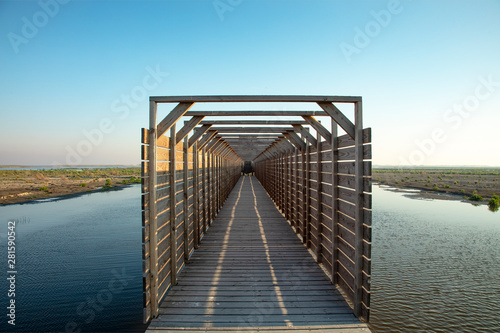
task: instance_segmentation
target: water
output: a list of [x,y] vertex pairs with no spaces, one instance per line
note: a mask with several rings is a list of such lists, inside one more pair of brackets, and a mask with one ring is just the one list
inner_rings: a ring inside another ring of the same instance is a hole
[[372,307],[370,328],[375,332],[500,332],[500,213],[492,213],[484,206],[477,207],[457,201],[410,199],[399,193],[374,186],[372,273]]
[[[0,206],[1,230],[0,246],[2,275],[6,274],[6,243],[7,223],[8,219],[20,219],[16,229],[17,274],[16,289],[16,328],[6,324],[4,309],[0,325],[0,331],[17,332],[115,332],[143,332],[145,328],[142,324],[142,283],[140,186],[136,185],[118,191],[95,193],[65,200],[19,205]],[[2,277],[0,284],[2,309],[6,306],[8,299],[4,296],[8,288],[6,278]]]
[[[143,332],[145,327],[142,323],[142,303],[140,186],[135,185],[119,191],[96,193],[58,201],[0,207],[0,268],[4,275],[6,271],[6,236],[8,219],[20,219],[17,229],[17,245],[16,328],[9,327],[2,312],[0,332],[67,332],[80,329],[84,332]],[[492,213],[484,206],[476,207],[456,201],[418,200],[408,198],[403,194],[374,186],[372,309],[370,326],[373,332],[500,332],[500,212]],[[4,277],[0,281],[1,308],[5,309],[7,284]]]

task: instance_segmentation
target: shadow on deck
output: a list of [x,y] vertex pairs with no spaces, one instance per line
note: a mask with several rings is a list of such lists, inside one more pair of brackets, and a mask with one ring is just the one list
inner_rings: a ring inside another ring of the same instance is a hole
[[330,282],[286,221],[255,177],[246,175],[240,179],[200,245],[179,277],[179,283],[170,290],[160,307],[158,318],[152,320],[147,332],[206,331],[242,331],[277,332],[286,330],[328,332],[369,332],[367,326],[356,318],[342,296]]

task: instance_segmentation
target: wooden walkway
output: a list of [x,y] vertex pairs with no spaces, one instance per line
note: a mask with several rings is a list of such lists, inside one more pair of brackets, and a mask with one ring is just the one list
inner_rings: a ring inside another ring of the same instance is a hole
[[188,264],[179,277],[178,284],[172,288],[161,305],[158,317],[151,322],[147,332],[226,332],[276,332],[292,330],[296,332],[369,332],[367,326],[356,318],[338,291],[334,288],[254,176],[246,176],[241,178],[202,241],[200,248],[195,251]]

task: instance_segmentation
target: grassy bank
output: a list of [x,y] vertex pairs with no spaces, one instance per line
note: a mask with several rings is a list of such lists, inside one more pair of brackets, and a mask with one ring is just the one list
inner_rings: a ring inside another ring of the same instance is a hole
[[142,170],[138,167],[131,167],[127,168],[102,168],[90,169],[86,168],[74,169],[20,170],[0,170],[0,204],[20,203],[36,199],[40,199],[92,191],[104,191],[129,184],[141,182],[140,175]]
[[415,188],[440,193],[444,193],[458,195],[473,202],[488,204],[493,198],[495,201],[495,195],[500,193],[500,169],[475,168],[459,169],[401,169],[375,168],[372,175],[373,182],[403,188]]

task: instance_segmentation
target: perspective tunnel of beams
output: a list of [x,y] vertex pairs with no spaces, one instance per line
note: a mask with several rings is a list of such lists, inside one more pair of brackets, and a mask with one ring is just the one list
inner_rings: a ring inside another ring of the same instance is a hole
[[[176,143],[180,141],[193,131],[188,140],[190,148],[197,141],[197,150],[205,149],[215,154],[225,156],[230,155],[239,162],[255,162],[297,149],[300,151],[305,150],[308,143],[316,148],[318,140],[324,140],[330,143],[332,135],[329,129],[339,125],[347,135],[354,139],[355,135],[355,126],[332,102],[316,102],[323,110],[311,110],[305,111],[293,110],[287,111],[267,110],[241,111],[189,111],[195,102],[180,102],[158,126],[157,131],[158,138],[163,134],[167,134],[168,126],[182,118],[188,118],[176,135]],[[316,119],[317,116],[328,117],[327,121],[331,121],[331,125]],[[351,103],[355,100],[350,100],[345,103]],[[355,97],[351,99],[359,99]]]
[[[368,320],[370,308],[371,246],[371,129],[363,127],[361,97],[343,96],[160,96],[150,98],[150,129],[143,131],[143,175],[148,184],[143,184],[143,243],[145,306],[145,321],[158,315],[158,306],[170,286],[176,285],[182,258],[188,260],[191,242],[196,249],[215,214],[203,215],[204,231],[200,224],[201,213],[196,212],[198,199],[194,199],[194,220],[188,222],[189,216],[184,215],[184,250],[177,243],[178,212],[176,204],[183,200],[182,210],[187,210],[189,162],[192,154],[194,172],[193,197],[198,198],[200,192],[197,185],[200,181],[198,155],[202,156],[203,174],[201,182],[211,182],[210,175],[206,179],[205,156],[214,155],[226,160],[231,175],[238,178],[240,173],[238,167],[246,162],[252,162],[258,180],[308,248],[315,248],[314,256],[334,284],[339,286],[352,304],[355,316]],[[190,110],[195,105],[202,107],[205,103],[227,107],[235,103],[261,103],[255,110],[218,110],[214,111]],[[176,184],[177,173],[183,177],[183,199],[179,199],[177,186],[147,191],[157,187],[157,178],[164,184],[167,176],[170,184]],[[271,110],[270,106],[279,103],[281,107],[290,103],[312,106],[317,110]],[[168,223],[171,229],[170,245],[158,237],[160,227],[162,236]],[[171,106],[175,105],[162,120],[158,123],[159,105]],[[353,109],[353,122],[336,105],[343,105],[342,110]],[[168,280],[164,269],[168,261],[172,272]],[[161,207],[157,209],[157,192],[161,197]],[[170,207],[169,216],[165,216],[165,205]],[[188,226],[193,224],[193,234],[189,233]],[[181,251],[178,258],[178,251],[167,251],[170,247]],[[227,180],[231,190],[235,183]],[[184,157],[176,157],[183,149]],[[163,252],[158,254],[160,241]],[[161,224],[156,224],[161,214]],[[291,178],[296,182],[293,189]],[[182,148],[175,148],[183,142]],[[339,126],[345,134],[339,132]],[[165,258],[169,252],[171,258]]]

